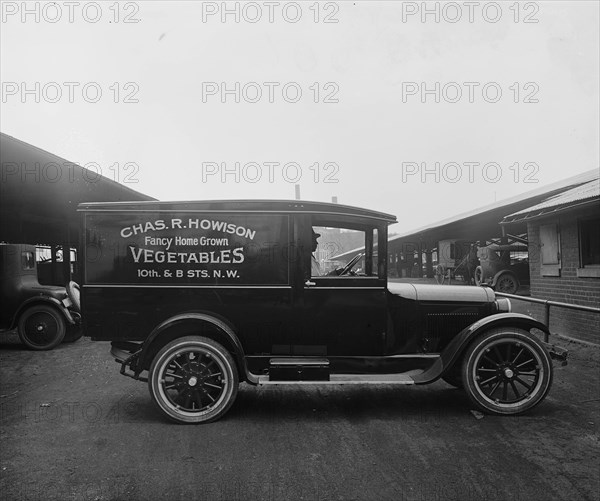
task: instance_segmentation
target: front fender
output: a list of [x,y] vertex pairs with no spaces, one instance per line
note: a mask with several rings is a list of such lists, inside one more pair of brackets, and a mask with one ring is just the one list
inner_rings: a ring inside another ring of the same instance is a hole
[[176,315],[167,319],[154,328],[142,345],[137,365],[140,369],[150,362],[147,357],[151,351],[151,347],[161,334],[168,330],[181,324],[198,323],[208,323],[216,327],[222,333],[233,348],[235,358],[239,368],[243,371],[243,375],[248,382],[256,384],[257,382],[247,368],[243,348],[239,339],[235,333],[233,326],[224,319],[219,317],[212,313],[202,312],[189,312]]
[[527,315],[515,313],[498,313],[484,318],[472,324],[464,329],[450,342],[430,369],[418,376],[413,377],[416,384],[421,384],[430,383],[441,377],[445,372],[453,368],[454,364],[460,361],[463,353],[472,340],[480,334],[492,328],[510,326],[508,327],[520,328],[529,331],[532,329],[538,329],[549,335],[550,333],[547,327],[542,323]]

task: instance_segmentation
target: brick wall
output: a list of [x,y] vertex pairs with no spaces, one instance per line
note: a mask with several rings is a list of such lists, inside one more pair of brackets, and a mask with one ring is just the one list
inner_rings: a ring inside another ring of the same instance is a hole
[[[578,224],[578,218],[587,214],[581,213],[576,215],[567,214],[551,219],[530,222],[528,226],[531,297],[545,299],[600,308],[600,278],[577,278],[577,270],[580,266]],[[551,333],[561,334],[596,343],[600,342],[600,314],[582,312],[555,307],[551,307],[550,314],[550,329]],[[541,276],[539,225],[558,222],[560,235],[561,267],[560,277]],[[544,321],[544,307],[540,305],[528,304],[528,310],[538,320]]]

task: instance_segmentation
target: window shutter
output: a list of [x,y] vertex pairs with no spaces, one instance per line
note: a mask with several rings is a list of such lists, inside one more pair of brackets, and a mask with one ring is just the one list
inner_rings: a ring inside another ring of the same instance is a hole
[[558,224],[548,224],[540,226],[541,276],[560,276],[561,262]]

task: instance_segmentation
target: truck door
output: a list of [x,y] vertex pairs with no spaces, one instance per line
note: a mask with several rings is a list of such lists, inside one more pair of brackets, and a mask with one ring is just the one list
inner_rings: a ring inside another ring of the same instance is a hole
[[385,256],[379,257],[376,252],[377,247],[386,249],[387,227],[345,216],[313,216],[300,216],[296,221],[296,229],[301,241],[300,258],[304,266],[300,294],[301,299],[297,304],[301,312],[301,331],[293,350],[295,355],[334,356],[380,356],[384,354],[387,320],[387,303],[385,269]]

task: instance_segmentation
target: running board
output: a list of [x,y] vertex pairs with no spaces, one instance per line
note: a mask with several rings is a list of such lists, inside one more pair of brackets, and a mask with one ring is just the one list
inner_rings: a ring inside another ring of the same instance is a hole
[[325,382],[330,380],[329,363],[329,359],[317,358],[304,358],[284,357],[282,358],[271,358],[269,362],[269,381],[288,382]]
[[419,370],[415,370],[406,373],[398,374],[330,374],[329,380],[270,380],[268,375],[264,375],[258,376],[258,385],[265,385],[294,384],[301,385],[314,384],[323,385],[360,384],[385,384],[408,385],[416,384],[413,378],[424,371]]

